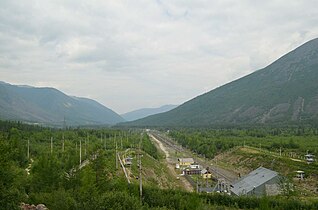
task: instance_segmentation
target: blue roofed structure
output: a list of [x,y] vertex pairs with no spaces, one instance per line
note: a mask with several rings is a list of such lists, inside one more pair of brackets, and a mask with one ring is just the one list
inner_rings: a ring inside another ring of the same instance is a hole
[[262,167],[260,167],[235,182],[231,185],[231,194],[234,195],[240,196],[241,195],[254,195],[258,196],[267,195],[275,195],[279,194],[279,181],[280,181],[278,173],[269,169]]

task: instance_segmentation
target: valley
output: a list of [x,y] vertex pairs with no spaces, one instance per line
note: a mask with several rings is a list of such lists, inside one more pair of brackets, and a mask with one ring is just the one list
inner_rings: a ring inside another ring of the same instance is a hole
[[238,210],[318,210],[318,14],[316,1],[289,1],[285,0],[253,1],[171,1],[167,0],[137,1],[73,1],[0,0],[0,210]]
[[92,99],[69,96],[56,89],[16,85],[0,82],[0,126],[0,205],[6,209],[32,209],[36,205],[43,209],[227,209],[318,209],[318,164],[316,160],[318,153],[317,105],[318,89],[317,59],[318,39],[313,39],[280,58],[266,67],[194,98],[178,106],[168,105],[157,108],[140,109],[121,115]]
[[[259,209],[261,204],[273,209],[292,209],[307,208],[311,209],[318,205],[317,194],[318,181],[317,176],[318,167],[316,162],[308,164],[303,157],[304,151],[316,155],[316,146],[317,137],[315,129],[293,130],[280,130],[279,134],[270,130],[175,130],[163,131],[136,129],[71,129],[65,130],[44,128],[35,126],[8,122],[1,122],[0,142],[1,156],[0,162],[5,174],[1,176],[1,182],[11,184],[1,191],[1,205],[15,209],[21,202],[38,205],[43,204],[50,209],[106,209],[115,207],[121,209],[188,209],[191,204],[193,209],[216,208],[234,209],[239,208]],[[232,185],[246,175],[260,166],[277,171],[291,188],[285,189],[278,195],[261,197],[255,196],[236,196],[231,193]],[[180,166],[180,159],[194,159],[193,164],[186,167]],[[304,179],[296,178],[296,171],[304,171]],[[279,143],[281,152],[277,153],[275,144]],[[210,174],[202,175],[203,168],[208,170]],[[193,170],[198,171],[199,168],[201,173],[189,174]],[[293,132],[301,132],[298,136],[294,136]],[[219,148],[214,151],[213,147]]]

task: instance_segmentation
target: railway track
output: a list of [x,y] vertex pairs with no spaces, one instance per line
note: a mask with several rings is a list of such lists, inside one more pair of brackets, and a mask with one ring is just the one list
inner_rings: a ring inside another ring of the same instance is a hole
[[[215,178],[219,179],[219,178],[223,179],[228,182],[231,183],[236,179],[236,175],[234,175],[230,172],[226,171],[226,170],[213,165],[212,166],[210,162],[205,161],[198,157],[194,157],[195,162],[196,162],[201,165],[205,168],[209,167],[209,168],[217,177]],[[179,145],[173,140],[163,134],[158,131],[150,131],[148,132],[160,141],[170,147],[179,152],[182,152],[188,154],[190,158],[191,157],[193,156],[192,152],[184,148],[180,145]],[[230,174],[232,175],[227,175]]]

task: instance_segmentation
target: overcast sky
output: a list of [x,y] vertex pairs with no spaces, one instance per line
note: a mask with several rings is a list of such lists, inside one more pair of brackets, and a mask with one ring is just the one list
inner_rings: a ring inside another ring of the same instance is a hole
[[180,104],[198,95],[266,66],[284,54],[311,39],[318,37],[318,16],[316,0],[270,0],[266,1],[244,0],[129,0],[124,1],[116,0],[56,0],[52,1],[38,0],[0,0],[0,80],[14,84],[24,84],[40,87],[54,87],[70,95],[92,98],[119,113],[146,107],[156,107],[166,104]]

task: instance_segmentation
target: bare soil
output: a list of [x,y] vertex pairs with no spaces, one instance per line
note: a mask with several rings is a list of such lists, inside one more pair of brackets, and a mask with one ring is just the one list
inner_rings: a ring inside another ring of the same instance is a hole
[[170,153],[168,151],[167,145],[165,145],[160,141],[153,136],[154,135],[149,134],[150,138],[154,141],[158,149],[159,148],[165,155],[165,160],[167,164],[167,168],[168,167],[171,174],[172,175],[177,178],[178,176],[180,179],[180,180],[183,184],[184,189],[190,192],[191,192],[194,190],[191,184],[183,177],[181,177],[176,173],[175,168],[175,163],[171,157]]

